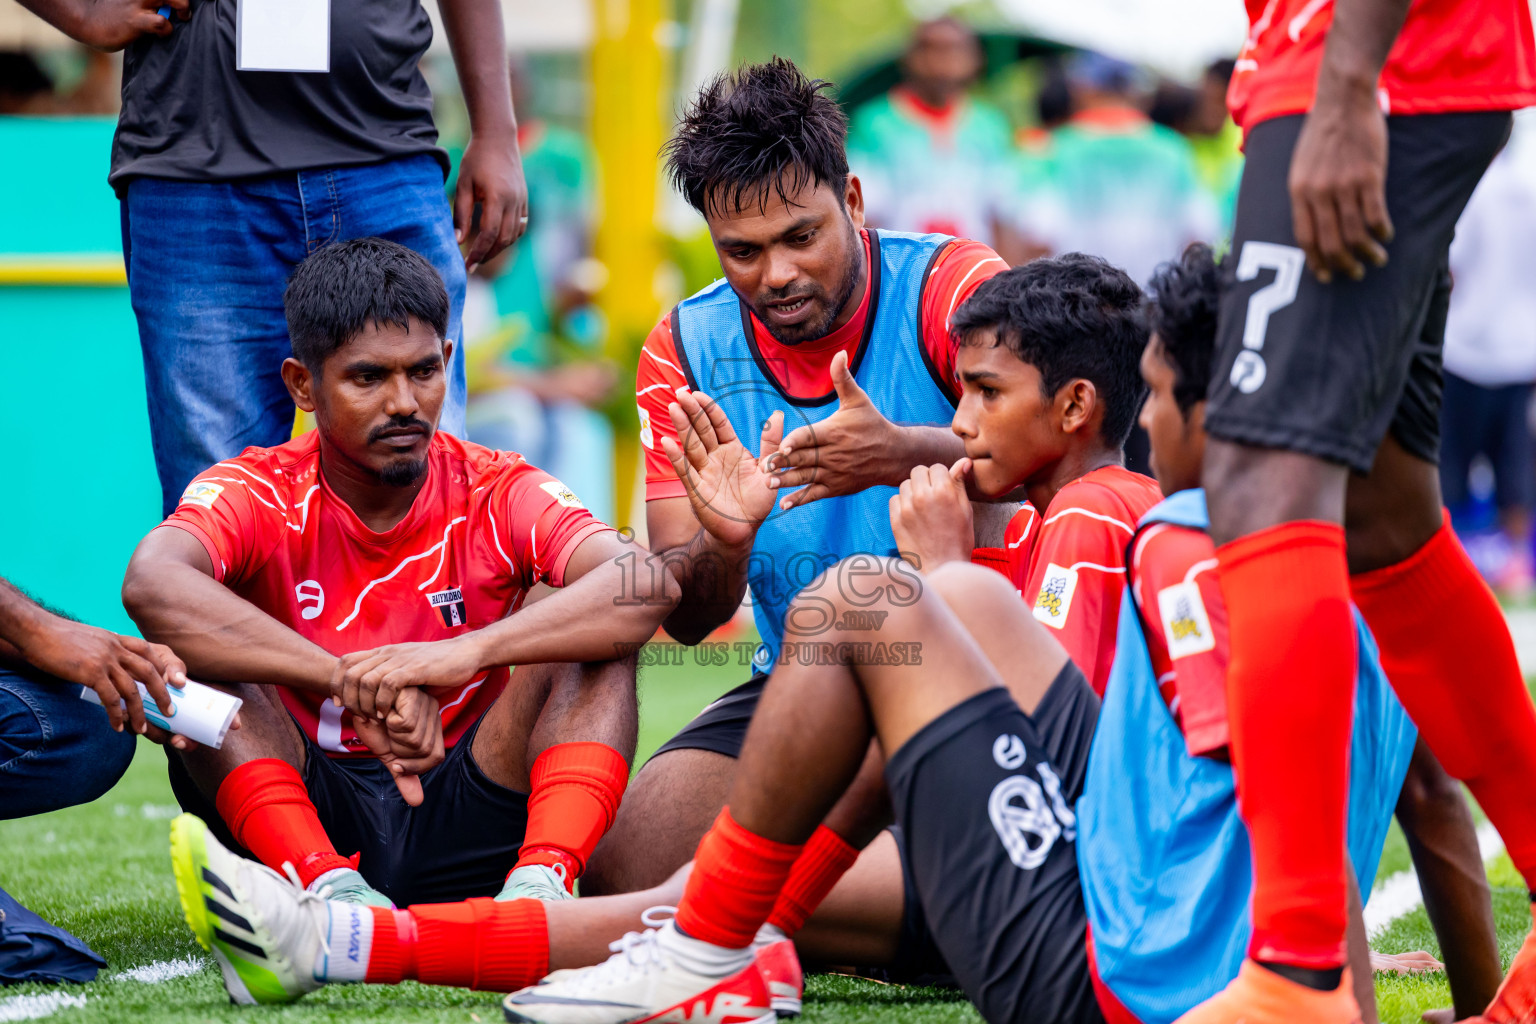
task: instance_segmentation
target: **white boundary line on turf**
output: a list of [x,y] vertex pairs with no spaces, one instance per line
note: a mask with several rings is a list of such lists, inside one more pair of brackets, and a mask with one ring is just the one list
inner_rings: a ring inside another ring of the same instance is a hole
[[[1411,868],[1390,876],[1373,890],[1364,911],[1364,920],[1368,936],[1373,939],[1399,918],[1417,909],[1423,902],[1421,887],[1415,871]],[[1476,830],[1479,849],[1485,865],[1504,850],[1504,843],[1491,823],[1485,823]]]
[[197,973],[207,965],[207,961],[195,955],[170,961],[159,961],[129,969],[112,976],[111,981],[135,981],[147,984],[156,984],[177,978]]
[[37,1019],[48,1016],[63,1008],[82,1007],[88,1002],[85,996],[66,993],[55,992],[36,995],[19,995],[0,1000],[0,1022],[11,1022]]

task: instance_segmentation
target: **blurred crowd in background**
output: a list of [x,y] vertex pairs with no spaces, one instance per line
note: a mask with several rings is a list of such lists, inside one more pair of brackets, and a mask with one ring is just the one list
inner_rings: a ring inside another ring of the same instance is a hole
[[[1224,95],[1234,64],[1221,58],[1181,81],[1092,50],[974,30],[961,19],[942,17],[915,23],[904,42],[845,68],[812,68],[837,80],[850,117],[849,160],[863,184],[870,226],[896,230],[947,233],[985,241],[1013,264],[1046,254],[1081,250],[1103,256],[1145,282],[1157,265],[1196,240],[1222,247],[1233,217],[1242,162],[1240,134],[1227,115]],[[612,469],[617,438],[633,431],[632,364],[614,358],[598,297],[610,275],[594,254],[594,234],[601,220],[600,169],[588,132],[589,82],[581,53],[540,52],[512,57],[512,85],[530,204],[529,230],[517,244],[472,274],[464,310],[471,440],[518,452],[565,481],[600,518],[612,521],[621,502]],[[1536,173],[1513,153],[1525,133],[1517,138],[1491,169],[1465,214],[1451,258],[1456,287],[1448,328],[1442,478],[1448,505],[1475,560],[1504,597],[1522,601],[1533,594],[1531,506],[1536,496],[1536,412]],[[114,115],[118,107],[119,57],[82,49],[10,48],[0,23],[0,116]],[[664,206],[671,258],[657,294],[679,298],[719,275],[703,225],[675,203]],[[423,64],[437,100],[436,120],[456,165],[469,129],[451,74],[428,58]]]

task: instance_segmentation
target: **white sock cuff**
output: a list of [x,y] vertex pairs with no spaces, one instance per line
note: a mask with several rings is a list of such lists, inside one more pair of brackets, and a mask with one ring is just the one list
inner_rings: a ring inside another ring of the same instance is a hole
[[337,901],[328,901],[327,906],[329,918],[328,931],[329,957],[322,948],[320,955],[322,962],[315,976],[330,982],[361,982],[366,978],[373,936],[374,919],[371,907]]

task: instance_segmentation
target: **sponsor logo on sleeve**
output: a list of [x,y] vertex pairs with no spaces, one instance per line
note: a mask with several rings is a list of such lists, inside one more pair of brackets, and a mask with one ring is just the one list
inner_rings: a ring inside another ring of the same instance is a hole
[[1187,581],[1164,588],[1158,592],[1158,605],[1170,658],[1175,659],[1214,650],[1215,640],[1197,581]]
[[1077,570],[1062,567],[1054,563],[1048,563],[1033,611],[1034,618],[1053,628],[1060,629],[1064,627],[1069,613],[1078,578]]
[[428,603],[437,610],[448,628],[465,625],[467,621],[467,614],[462,588],[452,588],[427,595]]
[[655,446],[653,429],[649,412],[642,406],[637,405],[639,424],[639,437],[643,445],[648,449],[654,450]]
[[194,480],[186,489],[180,499],[180,504],[189,504],[211,509],[215,501],[225,489],[223,485],[208,481]]
[[571,508],[581,508],[585,507],[578,497],[565,485],[557,480],[552,480],[539,484],[540,488],[557,501],[561,506]]

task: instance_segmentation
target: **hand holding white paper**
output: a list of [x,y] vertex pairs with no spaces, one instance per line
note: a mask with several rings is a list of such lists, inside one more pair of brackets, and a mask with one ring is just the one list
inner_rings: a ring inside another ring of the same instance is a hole
[[330,0],[236,0],[237,71],[329,72],[330,51]]
[[[219,749],[243,701],[239,698],[220,690],[189,680],[181,690],[168,684],[167,689],[172,701],[172,714],[168,717],[162,713],[143,683],[136,683],[142,700],[145,716],[149,723],[213,749]],[[101,705],[100,697],[92,687],[82,686],[81,699]]]

